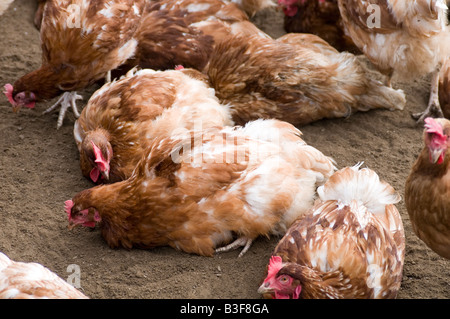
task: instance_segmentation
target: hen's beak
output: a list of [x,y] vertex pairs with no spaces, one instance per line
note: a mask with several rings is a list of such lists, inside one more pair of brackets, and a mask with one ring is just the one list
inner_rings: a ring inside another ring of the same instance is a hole
[[78,225],[76,224],[71,221],[69,221],[69,223],[68,227],[69,231],[70,231]]
[[14,113],[16,113],[21,109],[22,105],[18,104],[16,104],[12,106],[12,109]]
[[273,297],[273,291],[268,282],[263,282],[259,288],[258,288],[257,292],[262,295],[263,298],[266,299],[272,299]]
[[109,179],[109,170],[105,170],[100,172],[104,180],[108,181]]
[[432,164],[434,164],[438,162],[444,150],[439,147],[435,148],[430,148],[429,151],[430,160]]

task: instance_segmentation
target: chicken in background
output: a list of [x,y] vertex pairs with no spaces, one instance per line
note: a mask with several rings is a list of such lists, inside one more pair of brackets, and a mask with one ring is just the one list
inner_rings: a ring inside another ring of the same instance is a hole
[[395,110],[402,110],[406,102],[405,96],[402,90],[394,90],[371,78],[368,70],[353,54],[346,52],[340,53],[319,37],[311,34],[287,34],[276,40],[257,36],[249,37],[231,36],[216,45],[205,71],[220,101],[230,105],[233,118],[236,124],[241,125],[247,121],[262,118],[274,118],[286,121],[296,125],[304,125],[320,119],[346,117],[357,111],[366,111],[377,108]]
[[296,221],[277,245],[270,260],[267,276],[257,291],[266,298],[287,299],[313,299],[396,298],[401,284],[405,250],[405,237],[402,219],[395,205],[400,201],[400,195],[388,184],[380,180],[375,172],[367,168],[361,169],[359,165],[338,170],[323,186],[318,188],[319,199],[305,217]]
[[339,10],[337,0],[278,0],[279,7],[282,7],[285,15],[284,20],[284,29],[289,33],[311,33],[319,36],[339,51],[347,51],[358,55],[360,51],[353,42],[351,38],[346,35]]
[[75,117],[80,116],[75,102],[82,97],[75,92],[85,88],[96,81],[107,77],[108,73],[128,60],[135,52],[138,43],[134,36],[135,32],[138,27],[146,4],[146,0],[52,0],[45,3],[40,33],[40,37],[42,52],[42,63],[41,67],[19,78],[13,85],[9,84],[5,85],[5,93],[15,112],[22,107],[34,108],[36,102],[53,99],[63,93],[60,99],[52,106],[43,113],[47,113],[61,105],[57,126],[60,127],[67,109],[72,107]]
[[16,262],[11,260],[4,254],[0,252],[0,299],[88,299],[85,295],[47,268],[37,263]]
[[380,71],[387,76],[387,84],[391,85],[391,78],[395,76],[404,81],[412,80],[432,73],[430,96],[428,104],[424,112],[412,115],[418,122],[422,122],[425,117],[430,116],[443,117],[439,102],[438,88],[439,84],[439,73],[441,65],[448,54],[450,45],[450,32],[447,26],[447,6],[444,0],[419,0],[415,1],[393,0],[380,1],[376,0],[363,1],[359,0],[338,0],[339,7],[344,25],[348,34],[359,48]]
[[426,118],[423,136],[424,146],[412,167],[405,184],[405,202],[414,233],[432,250],[444,258],[450,259],[450,193],[449,189],[450,183],[449,178],[450,154],[448,149],[450,134],[450,121],[443,118]]
[[199,71],[183,68],[178,71],[156,71],[150,70],[130,71],[128,75],[120,80],[107,83],[93,94],[74,126],[74,136],[80,155],[80,167],[84,176],[98,183],[116,182],[129,178],[136,165],[156,137],[160,138],[169,136],[181,130],[199,130],[211,127],[233,125],[228,107],[221,105],[211,89],[203,81],[196,79],[203,76]]
[[243,255],[258,236],[282,235],[295,219],[304,215],[313,204],[317,186],[323,184],[335,170],[334,161],[313,147],[308,145],[300,138],[301,132],[288,123],[275,120],[260,120],[248,123],[245,127],[230,127],[206,129],[200,132],[189,131],[167,137],[155,138],[129,179],[117,183],[100,185],[80,192],[64,204],[69,220],[69,229],[79,225],[91,227],[100,222],[102,236],[110,247],[123,247],[129,249],[133,247],[148,248],[167,245],[184,252],[207,256],[244,246],[239,256]]
[[213,37],[215,43],[219,42],[230,35],[257,36],[267,38],[271,37],[265,33],[254,25],[249,19],[248,15],[235,3],[223,0],[154,0],[155,6],[151,8],[158,10],[168,10],[171,16],[182,16],[187,25],[203,32],[203,34]]
[[442,111],[445,118],[450,119],[450,56],[449,56],[443,66],[441,70],[439,87],[439,99]]
[[276,6],[275,2],[272,0],[229,0],[232,2],[237,4],[241,10],[242,10],[251,18],[258,12],[268,8],[272,8]]
[[[118,77],[122,75],[134,67],[138,66],[143,69],[148,68],[156,70],[161,70],[174,69],[175,66],[180,65],[186,68],[193,68],[201,71],[207,63],[214,45],[214,39],[210,34],[205,34],[199,29],[190,25],[191,22],[186,19],[187,12],[184,8],[161,5],[161,2],[148,2],[146,9],[136,33],[135,37],[138,42],[138,46],[134,55],[123,65],[113,72],[113,76]],[[221,1],[214,1],[221,4]]]

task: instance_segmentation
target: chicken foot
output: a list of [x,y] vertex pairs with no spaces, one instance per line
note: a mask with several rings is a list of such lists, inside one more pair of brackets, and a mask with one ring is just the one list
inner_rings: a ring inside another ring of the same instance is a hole
[[424,112],[412,114],[412,117],[417,120],[417,123],[422,123],[426,117],[443,117],[443,112],[442,112],[439,100],[439,76],[440,70],[438,69],[433,73],[431,83],[431,90],[428,105]]
[[67,109],[71,107],[76,118],[77,118],[81,115],[80,114],[77,108],[76,101],[76,100],[81,99],[82,99],[82,96],[77,94],[74,90],[73,92],[66,92],[59,98],[57,102],[44,111],[42,114],[46,114],[52,111],[59,105],[61,106],[61,107],[58,118],[57,125],[57,129],[59,129],[62,125],[64,117],[66,113]]
[[227,252],[240,247],[244,246],[244,247],[238,256],[238,257],[242,257],[249,249],[250,248],[253,241],[252,239],[245,237],[240,237],[230,244],[226,246],[219,248],[215,250],[216,253],[221,252]]

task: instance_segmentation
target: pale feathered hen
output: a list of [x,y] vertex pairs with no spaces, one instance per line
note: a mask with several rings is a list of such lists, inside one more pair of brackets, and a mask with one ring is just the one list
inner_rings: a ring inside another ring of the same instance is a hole
[[379,70],[388,77],[388,84],[393,74],[402,80],[412,80],[432,73],[430,97],[428,105],[424,112],[412,115],[420,122],[426,117],[431,115],[442,116],[438,95],[439,75],[439,70],[445,58],[449,55],[450,39],[450,32],[447,26],[447,6],[444,0],[418,0],[414,1],[396,0],[339,0],[338,4],[347,33],[358,47]]
[[135,72],[131,71],[124,78],[106,84],[93,94],[74,126],[74,136],[80,155],[80,165],[83,175],[95,182],[116,182],[130,177],[132,172],[140,159],[150,146],[155,138],[167,137],[181,130],[200,130],[216,126],[220,127],[233,124],[228,107],[220,104],[214,93],[202,80],[204,76],[198,71],[191,69],[164,71],[155,71],[147,69]]
[[258,291],[267,298],[317,299],[322,298],[395,298],[399,290],[401,284],[405,250],[405,238],[402,219],[395,205],[400,201],[400,195],[388,184],[380,180],[375,172],[367,168],[361,169],[357,166],[340,169],[322,186],[318,188],[319,199],[305,217],[296,221],[275,248],[268,267],[268,274]]
[[112,184],[101,185],[82,191],[66,202],[66,211],[68,215],[70,228],[80,225],[92,227],[99,222],[103,237],[110,247],[134,247],[149,248],[167,245],[182,251],[211,257],[215,251],[226,251],[244,245],[241,257],[258,236],[282,235],[295,219],[304,215],[313,204],[316,187],[324,182],[335,170],[334,161],[313,147],[306,144],[300,137],[301,132],[288,123],[275,120],[259,120],[249,123],[244,127],[229,127],[204,130],[200,132],[188,131],[169,137],[155,138],[129,179]]
[[0,252],[0,299],[88,299],[85,295],[47,268],[37,263],[32,263],[16,262],[11,260],[4,254]]
[[295,125],[302,125],[326,118],[349,117],[353,112],[380,108],[394,110],[403,110],[406,100],[403,91],[390,88],[371,78],[369,71],[358,60],[355,55],[345,52],[340,53],[319,37],[311,34],[287,34],[276,40],[258,36],[230,36],[216,45],[205,71],[213,88],[222,103],[230,104],[234,121],[239,124],[260,118],[275,118],[289,122]]

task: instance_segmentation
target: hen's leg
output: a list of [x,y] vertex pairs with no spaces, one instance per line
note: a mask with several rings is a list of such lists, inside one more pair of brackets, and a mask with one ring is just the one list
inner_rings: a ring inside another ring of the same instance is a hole
[[110,83],[111,81],[111,71],[112,70],[108,71],[105,77],[105,83]]
[[240,237],[230,244],[226,246],[219,248],[215,250],[216,253],[221,252],[226,252],[244,246],[244,247],[238,256],[238,257],[242,257],[249,249],[253,241],[252,239],[245,237]]
[[67,109],[71,107],[76,118],[78,118],[80,115],[76,105],[76,100],[81,99],[82,99],[82,96],[78,95],[75,91],[71,92],[66,92],[59,98],[57,102],[44,111],[43,114],[46,114],[50,112],[55,109],[58,105],[61,105],[60,113],[59,114],[57,124],[57,129],[59,129],[62,125],[65,114],[67,110]]
[[426,117],[443,117],[443,113],[440,106],[439,97],[439,76],[440,70],[438,70],[433,73],[431,83],[431,90],[428,105],[424,112],[420,113],[416,113],[411,116],[419,122],[417,123],[422,123]]

